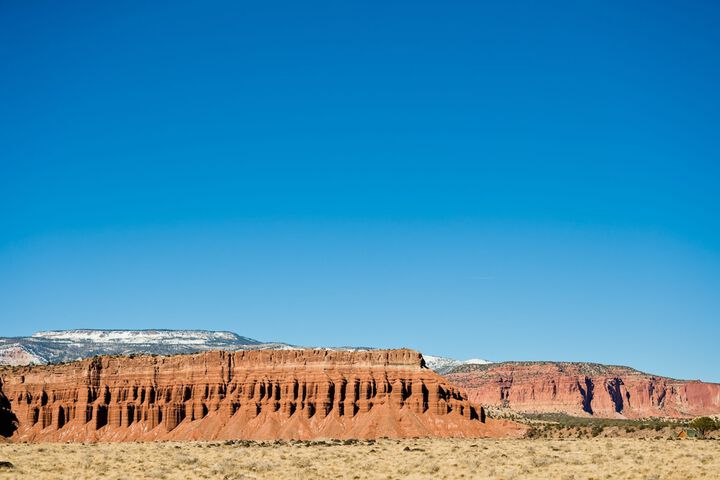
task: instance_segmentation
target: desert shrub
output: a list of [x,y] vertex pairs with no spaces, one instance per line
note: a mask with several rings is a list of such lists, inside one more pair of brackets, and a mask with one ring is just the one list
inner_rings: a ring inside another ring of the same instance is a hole
[[699,417],[694,419],[690,422],[689,426],[694,429],[702,436],[707,432],[720,428],[720,425],[713,419],[709,417]]
[[604,429],[604,427],[600,425],[596,425],[592,427],[591,433],[592,437],[596,437],[602,433]]

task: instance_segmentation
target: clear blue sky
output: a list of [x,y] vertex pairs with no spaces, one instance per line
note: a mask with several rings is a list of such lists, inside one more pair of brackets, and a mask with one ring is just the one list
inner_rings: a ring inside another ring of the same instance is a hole
[[92,328],[223,328],[254,338],[310,345],[408,346],[429,353],[465,358],[577,360],[624,364],[663,375],[720,381],[720,6],[715,2],[205,2],[0,2],[0,336],[26,335],[41,329]]

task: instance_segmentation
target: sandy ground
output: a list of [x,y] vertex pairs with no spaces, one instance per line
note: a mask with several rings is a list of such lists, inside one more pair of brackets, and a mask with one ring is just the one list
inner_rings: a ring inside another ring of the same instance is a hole
[[383,440],[348,444],[338,441],[267,443],[237,442],[185,442],[94,444],[0,444],[0,462],[12,462],[12,467],[0,467],[0,478],[29,478],[116,479],[139,478],[167,479],[206,478],[230,479],[277,478],[368,478],[397,479],[412,478],[583,479],[655,479],[720,478],[720,440],[646,440],[623,438],[596,438],[592,439],[458,440]]

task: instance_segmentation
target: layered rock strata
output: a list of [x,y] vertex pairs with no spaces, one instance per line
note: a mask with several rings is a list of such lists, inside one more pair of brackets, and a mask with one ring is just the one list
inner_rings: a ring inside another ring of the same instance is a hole
[[7,368],[0,370],[0,402],[2,430],[18,441],[90,441],[355,438],[435,436],[448,437],[476,437],[523,433],[520,428],[508,423],[486,419],[482,409],[470,403],[462,393],[443,378],[424,367],[422,355],[410,350],[370,351],[284,350],[232,352],[216,351],[174,356],[97,357],[66,364]]
[[576,416],[594,416],[611,418],[686,417],[720,414],[720,384],[678,380],[646,374],[630,368],[583,363],[537,362],[506,362],[487,365],[476,365],[459,367],[447,374],[446,378],[467,391],[470,401],[489,406],[507,407],[516,411],[528,413],[563,413]]

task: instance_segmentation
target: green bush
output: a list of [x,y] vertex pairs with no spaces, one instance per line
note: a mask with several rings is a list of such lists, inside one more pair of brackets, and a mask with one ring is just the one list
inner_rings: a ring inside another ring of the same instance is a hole
[[699,417],[692,420],[689,424],[690,428],[696,430],[702,437],[706,433],[720,428],[720,425],[713,419],[709,417]]

